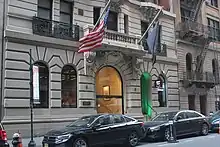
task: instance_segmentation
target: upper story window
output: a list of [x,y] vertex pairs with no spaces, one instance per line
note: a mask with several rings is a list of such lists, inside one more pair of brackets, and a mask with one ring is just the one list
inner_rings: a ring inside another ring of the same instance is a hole
[[52,17],[52,0],[38,0],[38,15],[37,13],[38,17],[50,20]]
[[60,22],[66,23],[68,24],[72,24],[72,10],[73,12],[72,7],[72,3],[70,2],[64,1],[66,0],[61,0],[60,3]]
[[98,20],[100,16],[100,14],[101,8],[99,7],[94,7],[93,10],[93,24],[95,25]]
[[124,14],[124,33],[127,34],[128,34],[128,15]]
[[209,33],[210,37],[214,39],[215,40],[216,40],[220,41],[220,33],[219,28],[220,26],[218,21],[208,18],[207,17],[209,29]]
[[210,4],[215,7],[218,7],[218,0],[210,0]]
[[107,25],[107,29],[115,31],[118,31],[118,13],[116,12],[110,11],[109,14]]
[[[141,35],[143,35],[147,29],[147,28],[149,24],[147,22],[141,21]],[[145,36],[145,37],[142,42],[143,46],[145,50],[148,50],[147,41],[146,43],[146,39],[148,36],[148,32]]]

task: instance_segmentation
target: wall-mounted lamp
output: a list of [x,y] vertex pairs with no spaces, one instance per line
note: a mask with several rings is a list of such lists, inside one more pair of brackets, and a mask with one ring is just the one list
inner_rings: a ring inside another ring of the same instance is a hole
[[107,86],[103,86],[103,95],[110,95],[110,86],[106,85]]

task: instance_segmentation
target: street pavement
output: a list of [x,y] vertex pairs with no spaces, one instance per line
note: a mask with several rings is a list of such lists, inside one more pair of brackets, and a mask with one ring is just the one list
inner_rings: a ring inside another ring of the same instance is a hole
[[220,134],[210,134],[206,136],[200,136],[196,137],[186,138],[178,140],[178,143],[169,143],[165,142],[153,143],[140,143],[143,144],[137,147],[219,147],[220,139]]
[[[210,134],[207,136],[203,136],[193,137],[181,139],[178,140],[178,143],[169,143],[165,142],[149,143],[143,142],[145,143],[139,143],[141,144],[137,147],[210,147],[219,147],[220,139],[220,134]],[[36,143],[36,147],[42,147],[41,142],[43,138],[41,137],[34,138],[34,139]],[[28,142],[29,144],[30,139],[24,138],[26,139],[22,139],[23,145],[23,147],[28,147]],[[11,143],[11,139],[10,141],[9,139],[10,147],[12,147]]]

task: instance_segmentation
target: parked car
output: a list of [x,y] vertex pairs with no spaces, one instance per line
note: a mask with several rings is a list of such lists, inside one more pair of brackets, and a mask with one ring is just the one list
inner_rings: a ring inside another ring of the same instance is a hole
[[210,116],[209,121],[209,122],[211,125],[210,130],[214,132],[215,132],[219,130],[220,120],[220,110],[214,113],[214,114]]
[[157,116],[150,121],[145,123],[144,126],[146,130],[146,135],[145,140],[168,140],[170,136],[170,130],[169,121],[173,120],[172,121],[175,129],[176,135],[178,137],[193,134],[207,135],[208,134],[210,125],[209,126],[208,120],[205,116],[195,111],[189,110],[184,110],[182,111],[178,111],[166,112],[158,114]]
[[7,140],[7,134],[3,127],[3,126],[0,122],[0,147],[9,147],[9,144]]
[[49,131],[44,137],[42,143],[43,147],[50,147],[60,145],[76,147],[88,147],[99,145],[119,144],[121,143],[126,144],[127,147],[129,146],[133,147],[137,145],[140,139],[144,137],[145,131],[143,125],[144,123],[137,120],[128,116],[123,115],[109,114],[96,114],[98,115],[85,116],[78,119],[63,128],[56,130]]

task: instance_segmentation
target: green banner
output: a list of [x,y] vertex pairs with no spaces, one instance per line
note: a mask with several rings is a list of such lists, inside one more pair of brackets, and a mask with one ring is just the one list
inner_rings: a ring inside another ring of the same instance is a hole
[[141,79],[141,102],[142,112],[143,114],[149,116],[147,117],[151,117],[152,115],[152,79],[150,74],[145,72],[145,73],[142,74]]

